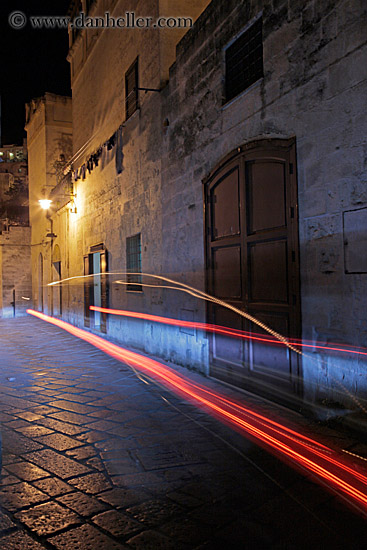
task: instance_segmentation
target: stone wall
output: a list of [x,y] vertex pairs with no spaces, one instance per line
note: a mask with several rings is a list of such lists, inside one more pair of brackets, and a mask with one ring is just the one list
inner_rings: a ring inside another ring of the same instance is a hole
[[[164,156],[162,164],[163,273],[183,273],[182,277],[204,289],[203,205],[201,180],[233,149],[260,137],[296,137],[297,149],[302,315],[302,337],[316,343],[337,341],[366,346],[366,313],[367,273],[345,273],[344,260],[343,217],[345,212],[366,207],[366,117],[365,108],[367,64],[361,61],[366,58],[366,6],[360,1],[239,2],[214,0],[178,46],[176,62],[171,69],[169,84],[163,95],[163,118],[167,118],[169,125],[164,141]],[[366,366],[364,360],[330,357],[317,352],[303,359],[306,398],[312,400],[328,399],[354,406],[348,391],[367,398]],[[262,9],[263,17],[264,78],[227,104],[222,105],[224,72],[223,49]]]
[[[83,258],[95,244],[104,243],[108,252],[109,270],[117,273],[110,279],[110,306],[195,321],[205,321],[204,301],[178,290],[145,288],[143,293],[127,291],[115,281],[126,271],[126,238],[140,232],[142,237],[142,272],[166,276],[205,291],[205,271],[202,181],[228,153],[243,145],[264,138],[296,138],[302,315],[302,336],[313,344],[335,341],[366,346],[366,271],[358,272],[358,250],[363,249],[355,220],[363,220],[367,201],[365,190],[366,136],[365,94],[366,88],[366,11],[363,1],[286,0],[213,0],[177,45],[176,60],[169,72],[169,84],[159,93],[140,94],[140,108],[124,123],[124,74],[139,54],[139,85],[156,88],[165,81],[167,55],[162,56],[162,43],[154,31],[120,32],[80,33],[69,53],[72,69],[75,170],[123,124],[123,172],[116,175],[114,160],[115,150],[103,149],[100,162],[86,178],[75,183],[77,214],[61,210],[52,218],[68,276],[83,275]],[[108,320],[108,336],[189,367],[208,372],[208,340],[199,332],[113,317]],[[355,406],[354,396],[367,397],[366,366],[361,359],[329,356],[313,347],[303,359],[305,398],[312,401],[328,400]],[[231,101],[224,105],[224,48],[261,13],[263,18],[264,77]],[[65,318],[83,326],[83,287],[73,282],[65,293]],[[155,16],[160,4],[149,0],[137,2],[136,11]],[[130,4],[122,1],[115,4],[114,11],[126,11]]]
[[[32,248],[31,260],[32,264],[32,292],[34,307],[48,313],[52,313],[52,294],[47,285],[52,279],[51,266],[51,238],[46,236],[51,232],[50,214],[58,208],[57,202],[53,204],[49,213],[41,208],[38,200],[50,198],[51,190],[58,184],[58,167],[60,163],[60,155],[64,156],[66,160],[71,154],[72,125],[71,120],[71,98],[48,93],[44,97],[34,100],[26,106],[26,127],[28,139],[29,183],[29,202]],[[65,252],[67,247],[65,239],[61,237],[58,226],[55,221],[55,226],[52,226],[53,231],[59,238],[55,240],[54,245],[59,244]],[[42,262],[42,275],[39,269]],[[66,266],[64,262],[65,273],[67,274]]]
[[[0,287],[1,289],[0,316],[5,317],[21,316],[26,314],[26,309],[32,306],[31,264],[31,253],[30,240],[31,234],[30,227],[10,226],[7,231],[3,231],[0,235]],[[15,296],[15,304],[13,305],[14,298]]]
[[[80,33],[68,54],[72,69],[74,154],[82,151],[72,167],[77,170],[102,145],[102,153],[98,167],[75,183],[77,215],[70,215],[68,246],[70,277],[83,274],[83,256],[88,254],[92,246],[102,242],[108,251],[108,270],[121,274],[110,278],[110,307],[150,312],[161,311],[162,292],[148,287],[142,292],[126,292],[123,285],[115,283],[116,278],[126,281],[126,238],[141,232],[143,273],[161,274],[164,254],[162,250],[161,172],[162,138],[164,130],[161,112],[161,98],[158,92],[139,92],[139,109],[125,122],[125,73],[139,55],[139,86],[158,89],[166,83],[169,65],[174,58],[176,44],[182,36],[183,30],[169,29],[162,33],[156,29],[127,32],[115,30],[99,32],[93,41],[89,32]],[[130,345],[168,356],[160,338],[151,337],[151,331],[158,333],[159,329],[148,323],[130,322],[112,316],[108,321],[108,334]],[[152,17],[183,14],[196,18],[209,2],[185,0],[177,11],[172,1],[145,0],[136,3],[133,10],[138,14]],[[72,283],[69,287],[71,301],[64,314],[70,321],[83,326],[83,288]],[[115,163],[116,145],[109,151],[103,146],[122,123],[123,170],[121,174],[116,173]],[[132,9],[130,2],[120,1],[113,4],[112,14],[121,14]],[[102,8],[97,5],[93,14]]]

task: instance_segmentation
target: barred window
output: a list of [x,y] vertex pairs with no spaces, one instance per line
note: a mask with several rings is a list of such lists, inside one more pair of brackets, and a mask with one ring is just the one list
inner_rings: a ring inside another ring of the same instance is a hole
[[250,86],[263,76],[263,56],[262,33],[262,19],[261,17],[233,42],[226,50],[225,55],[225,102],[228,102]]
[[132,116],[133,113],[137,110],[139,106],[138,99],[138,57],[125,74],[125,101],[126,119]]
[[137,273],[141,273],[141,234],[139,234],[126,238],[126,254],[127,276],[127,290],[132,291],[142,291],[142,285],[141,287],[142,277]]

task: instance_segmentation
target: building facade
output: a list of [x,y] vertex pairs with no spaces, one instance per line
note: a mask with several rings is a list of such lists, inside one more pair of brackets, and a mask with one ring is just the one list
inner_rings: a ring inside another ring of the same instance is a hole
[[[362,2],[281,1],[259,0],[245,1],[182,2],[179,15],[173,2],[140,1],[134,10],[140,16],[190,15],[194,22],[191,29],[85,29],[70,34],[69,58],[72,78],[73,155],[66,162],[62,174],[73,179],[67,205],[54,200],[52,248],[57,248],[60,278],[86,276],[63,285],[59,311],[69,321],[161,357],[241,387],[288,400],[297,395],[306,402],[362,409],[367,396],[366,361],[356,350],[367,345],[366,320],[367,270],[365,250],[367,223],[365,111],[363,107],[366,90],[366,9]],[[240,340],[186,326],[172,327],[149,320],[112,316],[89,310],[92,305],[152,314],[190,322],[206,322],[242,332]],[[92,17],[107,11],[117,16],[129,11],[128,1],[82,3],[82,9]],[[347,349],[352,353],[330,351],[327,347]],[[39,165],[40,181],[48,167]],[[27,128],[30,133],[36,116],[32,115]],[[32,273],[41,273],[34,258]],[[56,280],[43,271],[47,281]]]
[[28,199],[28,179],[27,146],[25,139],[23,145],[5,145],[0,148],[0,317],[13,317],[26,314],[26,310],[31,303],[30,233]]
[[[26,128],[28,139],[29,179],[29,202],[30,222],[32,230],[31,245],[32,287],[33,304],[35,308],[49,314],[61,315],[62,303],[60,299],[60,291],[54,291],[47,286],[48,283],[61,277],[60,266],[61,245],[63,255],[67,258],[69,209],[66,205],[70,204],[70,187],[67,177],[65,181],[61,168],[65,163],[65,159],[70,157],[72,153],[72,141],[71,98],[48,93],[44,97],[36,99],[26,105]],[[52,192],[54,199],[49,209],[42,209],[40,200],[50,199]]]

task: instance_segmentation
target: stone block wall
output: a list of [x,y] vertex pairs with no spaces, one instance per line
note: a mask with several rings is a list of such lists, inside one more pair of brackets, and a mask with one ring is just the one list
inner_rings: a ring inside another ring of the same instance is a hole
[[[168,252],[164,255],[163,272],[181,274],[200,288],[204,288],[204,257],[202,179],[231,151],[258,138],[296,138],[301,272],[302,336],[315,344],[335,341],[362,346],[366,345],[366,315],[367,273],[345,273],[344,212],[366,207],[366,111],[364,105],[366,94],[366,38],[366,7],[363,2],[324,2],[315,0],[304,2],[260,1],[242,2],[214,0],[177,47],[176,63],[171,67],[169,84],[164,93],[163,116],[170,122],[164,140],[162,171],[163,231],[162,249]],[[326,356],[315,348],[314,352],[303,359],[305,398],[312,400],[329,399],[353,406],[349,392],[367,398],[366,366],[363,360]],[[261,11],[263,20],[264,77],[229,103],[223,104],[224,48]]]
[[[123,172],[116,175],[113,150],[103,152],[99,166],[76,184],[77,215],[60,211],[53,219],[69,277],[83,274],[83,258],[94,244],[104,243],[109,254],[109,271],[114,271],[110,287],[110,306],[197,321],[205,321],[205,302],[181,290],[145,288],[143,293],[128,292],[115,281],[126,271],[126,237],[141,232],[143,272],[160,274],[205,291],[205,270],[203,207],[203,180],[232,150],[258,139],[296,139],[302,318],[302,336],[315,346],[302,358],[305,399],[313,401],[328,400],[355,407],[355,397],[367,398],[366,366],[362,358],[327,355],[316,347],[319,343],[336,341],[366,347],[366,316],[367,274],[346,269],[346,257],[362,247],[354,230],[345,234],[345,213],[366,208],[366,71],[366,6],[362,0],[293,0],[248,0],[213,0],[177,45],[175,62],[170,68],[168,85],[159,93],[140,94],[140,109],[124,123],[124,73],[139,54],[139,85],[158,89],[164,79],[162,45],[154,31],[137,31],[129,37],[116,31],[80,34],[68,55],[72,66],[74,151],[78,156],[72,168],[77,168],[112,135],[123,121]],[[155,324],[112,317],[108,321],[108,336],[181,364],[208,372],[208,340],[201,334]],[[228,103],[224,103],[224,48],[262,13],[264,77]],[[83,326],[83,287],[75,284],[67,289],[65,315],[72,322]],[[155,16],[160,4],[149,0],[136,3],[136,11]],[[128,2],[116,2],[113,10],[126,11]]]
[[0,238],[0,285],[1,291],[0,314],[3,317],[9,317],[26,315],[26,309],[32,306],[31,248],[30,243],[30,227],[14,226],[10,226],[7,231],[2,231]]
[[[69,158],[71,154],[72,127],[71,118],[71,98],[50,93],[46,93],[44,97],[36,99],[26,105],[26,128],[28,139],[29,180],[29,202],[32,248],[31,258],[32,270],[32,295],[35,309],[42,309],[42,301],[44,312],[51,314],[52,308],[51,290],[46,286],[51,280],[51,238],[46,236],[51,232],[50,214],[58,208],[58,204],[54,202],[49,212],[42,209],[38,201],[45,198],[50,198],[51,190],[58,184],[58,167],[61,163],[60,158]],[[60,238],[53,243],[58,244],[65,250],[66,244],[58,234],[58,229],[56,221],[52,231]],[[64,263],[63,272],[67,274],[66,264]],[[42,276],[40,270],[40,263],[42,263]]]
[[[164,122],[161,113],[161,95],[157,92],[139,92],[139,109],[125,122],[125,73],[138,55],[139,61],[139,86],[158,89],[166,82],[169,62],[174,58],[176,44],[183,34],[182,30],[168,29],[163,33],[153,29],[138,31],[103,31],[92,42],[89,32],[81,33],[70,50],[69,57],[72,68],[74,147],[74,155],[81,151],[72,169],[80,167],[90,155],[102,146],[102,155],[98,166],[83,180],[78,180],[75,184],[77,215],[70,215],[68,240],[69,274],[75,276],[83,274],[83,256],[88,254],[92,246],[103,242],[108,254],[108,270],[117,273],[110,278],[110,307],[159,313],[163,299],[162,291],[148,287],[142,292],[126,292],[124,286],[113,281],[120,279],[126,281],[126,238],[140,232],[142,249],[142,272],[161,275],[163,258],[168,251],[162,251],[161,157]],[[108,334],[130,345],[170,357],[170,346],[165,344],[161,337],[150,338],[151,331],[158,335],[165,329],[146,323],[131,322],[110,316],[108,323]],[[193,2],[188,0],[177,10],[171,1],[143,0],[134,6],[134,12],[147,16],[186,14],[195,18],[204,8],[208,1]],[[65,316],[75,323],[83,326],[83,287],[70,284],[71,303],[65,310]],[[109,151],[103,145],[122,123],[123,170],[121,174],[116,174],[115,163],[116,146]],[[113,3],[113,14],[123,14],[132,7],[127,1]]]

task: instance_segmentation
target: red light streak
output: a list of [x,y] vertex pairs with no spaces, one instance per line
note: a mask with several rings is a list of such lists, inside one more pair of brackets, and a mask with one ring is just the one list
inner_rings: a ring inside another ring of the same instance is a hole
[[367,477],[354,469],[351,465],[347,464],[345,458],[341,461],[335,451],[287,427],[245,407],[217,393],[188,380],[161,363],[148,357],[128,350],[63,321],[32,310],[27,310],[27,313],[53,324],[86,341],[117,359],[130,364],[152,377],[169,389],[204,406],[206,410],[213,412],[216,416],[230,424],[234,428],[247,435],[252,437],[257,443],[262,444],[269,450],[275,450],[277,454],[290,460],[292,464],[313,473],[322,481],[330,486],[337,492],[346,498],[366,514],[367,497],[366,492]]
[[[186,321],[132,311],[120,310],[105,308],[94,306],[90,306],[90,310],[108,314],[118,315],[137,319],[146,320],[168,325],[196,329],[237,338],[247,339],[266,343],[286,346],[287,344],[270,336],[253,333],[212,324],[197,322]],[[320,349],[330,351],[334,351],[346,353],[350,353],[367,356],[367,352],[348,348],[333,347],[326,345],[318,345],[311,343],[306,343],[291,339],[287,341],[292,347]]]

